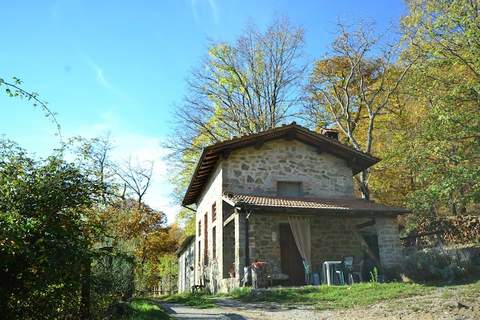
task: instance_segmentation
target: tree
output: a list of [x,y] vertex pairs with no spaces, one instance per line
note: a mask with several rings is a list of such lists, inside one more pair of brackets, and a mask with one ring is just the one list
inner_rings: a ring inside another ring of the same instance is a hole
[[479,1],[457,0],[453,1],[435,0],[417,0],[408,2],[409,13],[402,21],[405,43],[408,45],[402,56],[408,60],[412,55],[420,57],[407,84],[411,95],[415,99],[418,107],[427,110],[426,115],[422,118],[414,139],[406,144],[410,146],[412,163],[419,173],[415,180],[417,188],[409,197],[410,205],[419,212],[436,215],[443,214],[464,214],[477,209],[480,198],[480,65],[478,58],[480,54],[480,30]]
[[168,159],[173,159],[175,172],[171,179],[176,187],[174,195],[178,198],[182,196],[188,184],[203,147],[233,137],[257,132],[275,127],[297,115],[301,101],[301,93],[306,67],[301,61],[304,45],[303,30],[290,24],[286,19],[275,22],[263,32],[252,26],[248,27],[243,34],[233,43],[220,42],[212,44],[201,66],[193,71],[187,83],[187,95],[176,111],[177,128],[173,137],[167,146],[172,152]]
[[56,155],[42,161],[36,161],[28,157],[26,152],[11,142],[1,140],[0,145],[0,276],[2,283],[0,290],[0,308],[5,319],[11,319],[21,317],[25,319],[48,319],[57,318],[70,319],[79,314],[80,304],[80,292],[82,288],[81,270],[85,260],[89,255],[91,242],[95,235],[97,227],[87,219],[89,209],[95,200],[97,188],[75,165],[65,162]]
[[195,212],[191,210],[184,208],[177,215],[177,221],[183,229],[185,235],[194,235],[196,230],[195,217]]
[[139,207],[142,205],[144,197],[148,190],[150,186],[152,177],[154,162],[150,161],[142,164],[137,162],[137,163],[132,162],[131,157],[126,163],[124,167],[120,166],[116,166],[116,173],[118,177],[124,184],[124,189],[122,195],[122,199],[129,195],[135,198],[137,202]]
[[116,178],[116,165],[111,158],[111,153],[114,147],[109,134],[105,134],[104,136],[88,139],[81,137],[75,137],[69,140],[63,149],[72,151],[75,158],[75,162],[81,167],[82,171],[100,186],[100,196],[104,206],[117,200],[120,196],[120,186]]
[[305,67],[299,63],[303,50],[303,31],[284,20],[275,22],[263,33],[252,26],[248,27],[243,35],[234,44],[224,43],[214,43],[210,48],[201,68],[194,70],[188,84],[187,95],[182,106],[178,109],[176,114],[180,124],[179,136],[181,140],[180,147],[192,148],[192,140],[202,134],[206,136],[209,142],[217,142],[231,136],[259,132],[276,126],[290,117],[300,101],[300,93]]
[[[308,119],[313,120],[313,126],[336,126],[355,149],[370,154],[374,152],[373,148],[375,135],[375,127],[379,117],[388,112],[392,100],[407,72],[411,67],[413,61],[406,61],[401,64],[395,64],[398,53],[399,47],[382,42],[382,37],[374,35],[372,31],[362,26],[352,31],[345,26],[339,23],[339,34],[333,43],[329,56],[316,62],[308,87],[309,97],[305,110]],[[363,198],[369,199],[370,195],[369,187],[370,169],[366,169],[356,176],[361,194]]]

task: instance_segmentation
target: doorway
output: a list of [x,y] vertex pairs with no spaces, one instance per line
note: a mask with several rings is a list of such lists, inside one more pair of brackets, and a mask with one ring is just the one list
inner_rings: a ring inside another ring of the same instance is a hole
[[305,284],[305,273],[303,264],[303,260],[299,252],[293,236],[292,231],[289,224],[280,224],[280,240],[281,262],[281,266],[282,272],[289,276],[288,284],[292,286],[299,286]]

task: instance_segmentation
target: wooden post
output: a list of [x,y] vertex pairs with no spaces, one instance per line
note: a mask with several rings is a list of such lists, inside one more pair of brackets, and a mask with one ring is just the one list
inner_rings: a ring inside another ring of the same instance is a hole
[[355,224],[354,224],[352,219],[350,219],[346,218],[346,225],[349,226],[352,232],[355,237],[360,243],[362,247],[367,254],[375,263],[378,267],[379,271],[383,272],[383,268],[381,263],[380,261],[370,249],[368,245],[364,239],[359,232]]

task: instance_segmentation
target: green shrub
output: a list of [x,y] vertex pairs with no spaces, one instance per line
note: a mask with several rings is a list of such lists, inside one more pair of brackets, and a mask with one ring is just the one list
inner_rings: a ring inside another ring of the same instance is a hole
[[92,281],[91,292],[91,307],[94,317],[99,318],[103,317],[107,311],[112,307],[119,306],[118,301],[126,301],[132,297],[134,289],[134,257],[121,253],[102,252],[96,255],[92,262],[91,283]]
[[425,249],[421,251],[418,251],[408,256],[405,262],[405,275],[415,281],[450,281],[459,280],[468,276],[472,269],[471,261],[456,251],[456,253],[438,249]]
[[89,256],[89,237],[95,233],[95,228],[86,222],[85,217],[94,199],[94,185],[77,167],[57,157],[51,157],[43,161],[35,161],[27,156],[24,151],[13,144],[0,140],[0,318],[5,319],[75,319],[81,310],[82,278],[84,267]]

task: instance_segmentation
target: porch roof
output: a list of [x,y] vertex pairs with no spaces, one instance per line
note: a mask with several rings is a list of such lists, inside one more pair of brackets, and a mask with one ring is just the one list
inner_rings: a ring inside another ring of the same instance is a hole
[[292,209],[323,212],[350,213],[377,214],[388,214],[393,215],[409,213],[409,209],[390,206],[366,200],[353,198],[333,199],[309,198],[291,198],[275,196],[264,196],[226,193],[222,196],[224,200],[234,206],[242,206],[273,209]]
[[189,235],[191,236],[187,236],[182,242],[179,247],[175,252],[178,258],[187,248],[188,248],[193,241],[195,237],[194,235]]

